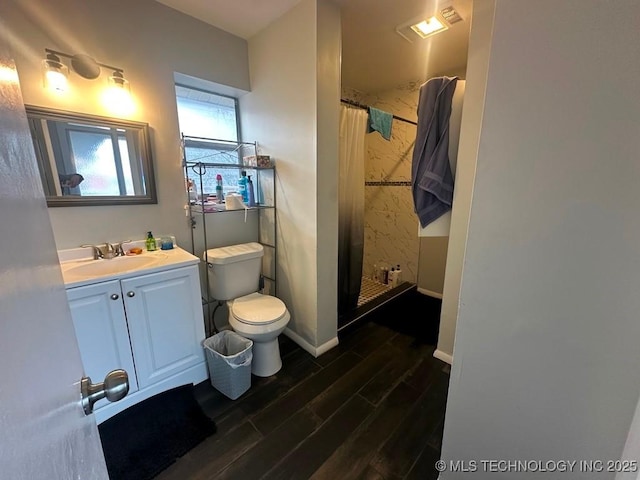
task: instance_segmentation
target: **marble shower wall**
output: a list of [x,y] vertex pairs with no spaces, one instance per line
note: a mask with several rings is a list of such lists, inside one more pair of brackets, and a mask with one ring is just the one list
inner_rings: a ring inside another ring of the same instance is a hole
[[[410,185],[372,185],[365,183],[365,236],[363,274],[371,277],[374,264],[382,261],[391,265],[400,264],[403,271],[403,279],[417,284],[420,241],[417,235],[418,219],[414,212]],[[392,126],[392,136],[390,141],[384,140],[380,134],[375,132],[366,135],[367,155],[365,167],[365,182],[411,182],[411,161],[417,126],[394,119]],[[348,88],[343,88],[343,97],[369,105],[413,121],[417,120],[416,113],[420,83],[412,82],[389,91],[376,94],[367,94]]]

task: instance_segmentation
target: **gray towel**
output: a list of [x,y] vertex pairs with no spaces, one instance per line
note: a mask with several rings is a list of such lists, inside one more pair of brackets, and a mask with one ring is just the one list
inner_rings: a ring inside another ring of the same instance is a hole
[[439,77],[431,79],[421,86],[419,95],[417,132],[412,161],[412,188],[415,210],[423,228],[451,209],[454,183],[449,161],[448,149],[449,143],[449,120],[451,112],[452,99],[458,78]]

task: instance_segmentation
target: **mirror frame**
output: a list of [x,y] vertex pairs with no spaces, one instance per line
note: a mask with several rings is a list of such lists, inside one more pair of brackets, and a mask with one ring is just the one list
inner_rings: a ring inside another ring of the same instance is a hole
[[[73,120],[104,126],[125,128],[139,130],[141,163],[145,176],[146,195],[126,196],[55,196],[45,195],[48,207],[77,206],[95,206],[118,205],[147,204],[157,204],[157,195],[150,140],[149,127],[147,123],[60,110],[30,105],[25,105],[27,120],[36,117],[51,120],[62,120],[66,121]],[[36,138],[36,134],[29,123],[34,147],[38,163],[38,169],[41,170],[41,159],[43,158],[40,140]],[[42,179],[45,173],[40,172]]]

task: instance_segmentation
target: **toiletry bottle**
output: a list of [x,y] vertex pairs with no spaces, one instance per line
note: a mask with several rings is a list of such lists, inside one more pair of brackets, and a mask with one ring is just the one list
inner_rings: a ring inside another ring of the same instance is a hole
[[402,283],[402,271],[399,264],[398,264],[396,268],[396,284],[399,285]]
[[249,174],[247,182],[248,202],[247,202],[249,207],[255,207],[256,205],[255,200],[255,196],[253,182],[250,175]]
[[148,231],[147,236],[146,243],[146,247],[147,251],[153,251],[157,250],[157,246],[156,241],[151,231]]
[[198,200],[197,189],[195,184],[193,180],[189,179],[187,182],[189,201],[191,204],[195,204]]
[[222,203],[224,199],[223,188],[223,182],[221,174],[217,174],[216,179],[216,203],[220,204]]
[[396,286],[396,274],[394,266],[393,268],[392,266],[390,272],[389,270],[388,279],[388,285],[392,287],[392,288]]
[[240,179],[238,181],[238,192],[242,197],[243,203],[247,204],[249,200],[248,198],[247,185],[248,180],[246,171],[242,171]]

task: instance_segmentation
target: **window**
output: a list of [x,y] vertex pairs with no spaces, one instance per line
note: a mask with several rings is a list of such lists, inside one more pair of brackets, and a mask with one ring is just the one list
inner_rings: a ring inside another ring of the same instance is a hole
[[[242,152],[238,150],[236,142],[239,138],[238,112],[237,99],[181,85],[176,85],[176,94],[178,110],[178,116],[181,133],[187,137],[201,137],[185,139],[185,156],[187,161],[215,164],[240,164],[242,159]],[[211,194],[215,192],[216,177],[219,173],[223,178],[223,189],[224,193],[237,190],[237,179],[234,175],[230,175],[231,170],[205,166],[202,178],[202,194]]]

